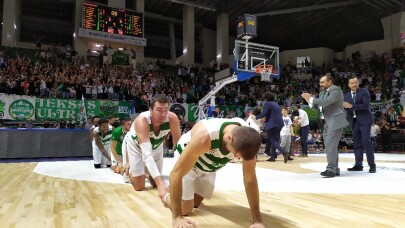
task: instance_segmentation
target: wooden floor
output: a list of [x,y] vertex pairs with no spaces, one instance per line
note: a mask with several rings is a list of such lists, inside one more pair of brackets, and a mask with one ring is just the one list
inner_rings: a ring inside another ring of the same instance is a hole
[[[32,171],[38,163],[0,163],[0,227],[95,227],[171,227],[171,212],[162,206],[157,196],[156,190],[150,189],[143,192],[135,192],[130,185],[102,183],[63,179],[40,175]],[[405,227],[405,195],[310,194],[306,193],[261,193],[260,197],[263,219],[268,227],[368,227]],[[249,227],[251,218],[246,197],[243,192],[215,191],[214,196],[211,200],[206,200],[199,209],[194,210],[194,214],[189,217],[196,221],[199,227]]]

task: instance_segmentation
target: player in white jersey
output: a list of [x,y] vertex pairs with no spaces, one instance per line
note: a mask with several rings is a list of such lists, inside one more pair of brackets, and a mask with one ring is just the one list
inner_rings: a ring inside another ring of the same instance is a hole
[[170,194],[165,195],[163,199],[165,206],[169,207],[172,211],[173,227],[177,228],[182,227],[194,227],[197,225],[193,221],[182,217],[191,213],[194,208],[199,206],[204,198],[211,198],[214,188],[216,171],[226,165],[229,161],[235,157],[241,157],[243,160],[243,176],[245,188],[253,219],[253,225],[250,227],[265,227],[262,221],[259,206],[259,193],[255,169],[256,165],[256,155],[261,145],[261,136],[255,129],[248,126],[247,122],[239,118],[227,119],[212,118],[207,120],[200,120],[193,128],[193,129],[181,137],[176,147],[176,151],[181,154],[178,160],[170,174]]
[[105,166],[109,167],[111,166],[111,158],[110,156],[111,152],[110,147],[113,127],[108,124],[108,120],[104,119],[100,119],[99,126],[94,129],[93,132],[93,150],[94,168],[100,168],[102,164],[103,165],[107,165]]
[[135,119],[133,125],[128,133],[132,139],[127,142],[128,161],[127,168],[129,168],[129,172],[132,185],[136,191],[142,191],[145,187],[145,167],[146,167],[150,176],[149,180],[154,187],[158,187],[159,196],[162,200],[168,190],[166,185],[161,175],[163,163],[163,143],[167,134],[171,131],[173,138],[173,144],[176,145],[181,135],[179,119],[175,113],[169,111],[169,103],[165,95],[158,95],[153,97],[149,111],[143,112]]

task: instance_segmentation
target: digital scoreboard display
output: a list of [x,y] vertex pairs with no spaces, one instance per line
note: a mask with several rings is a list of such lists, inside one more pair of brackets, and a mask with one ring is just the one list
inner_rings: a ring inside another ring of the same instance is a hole
[[110,33],[123,35],[139,37],[143,37],[143,14],[132,11],[125,10],[121,9],[117,9],[105,6],[88,3],[84,3],[83,8],[83,15],[82,26],[84,29],[88,29],[93,30]]

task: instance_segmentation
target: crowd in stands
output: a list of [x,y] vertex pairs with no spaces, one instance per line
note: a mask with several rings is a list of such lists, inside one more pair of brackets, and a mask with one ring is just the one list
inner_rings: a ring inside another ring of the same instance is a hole
[[[196,103],[215,87],[214,75],[217,70],[210,68],[204,68],[200,66],[172,67],[159,60],[154,63],[147,63],[141,64],[135,69],[130,66],[114,66],[107,64],[96,64],[91,58],[78,56],[69,46],[65,49],[58,47],[45,50],[37,49],[33,57],[18,52],[12,57],[5,56],[4,53],[0,53],[0,93],[35,96],[45,98],[81,99],[82,95],[85,99],[98,99],[125,100],[134,102],[137,112],[147,110],[152,97],[157,94],[166,94],[172,103]],[[281,105],[286,106],[304,103],[299,94],[305,91],[315,94],[319,93],[319,76],[329,73],[333,76],[335,85],[341,86],[344,92],[347,91],[348,78],[352,75],[357,75],[363,87],[369,88],[372,101],[387,101],[393,99],[396,104],[401,99],[405,100],[405,51],[404,47],[392,51],[392,58],[387,54],[379,55],[373,54],[368,62],[360,61],[359,55],[353,55],[353,60],[341,61],[336,60],[316,66],[313,62],[311,68],[312,78],[302,79],[296,76],[297,66],[289,63],[283,67],[282,74],[279,79],[272,79],[270,83],[262,83],[259,76],[246,81],[236,82],[226,86],[217,93],[217,105],[262,106],[261,96],[264,92],[271,91],[277,94],[277,100]],[[403,109],[401,105],[398,109],[384,110],[383,114],[391,123],[398,122],[402,117]]]

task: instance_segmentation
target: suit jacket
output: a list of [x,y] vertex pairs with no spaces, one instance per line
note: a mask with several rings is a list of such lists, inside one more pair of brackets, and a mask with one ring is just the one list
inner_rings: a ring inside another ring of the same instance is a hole
[[350,108],[345,108],[347,114],[347,118],[349,122],[351,127],[353,127],[353,111],[355,111],[356,117],[356,121],[361,125],[369,125],[371,126],[373,122],[373,118],[370,109],[370,95],[368,90],[364,88],[359,88],[356,93],[355,99],[353,102],[351,91],[347,92],[344,97],[344,101],[349,103],[353,105],[353,107],[349,109]]
[[266,131],[272,128],[276,127],[280,127],[284,126],[283,117],[282,119],[281,109],[278,103],[277,103],[273,101],[268,101],[266,102],[265,102],[263,110],[260,114],[256,116],[256,119],[266,118],[266,121],[264,125],[264,128]]
[[332,84],[328,91],[324,90],[319,94],[319,98],[313,98],[313,104],[315,105],[322,106],[322,112],[326,123],[329,129],[333,130],[337,130],[343,128],[348,125],[348,123],[345,116],[345,112],[343,106],[343,94],[342,90],[338,87]]

